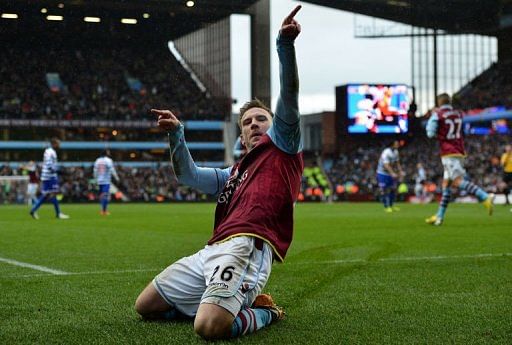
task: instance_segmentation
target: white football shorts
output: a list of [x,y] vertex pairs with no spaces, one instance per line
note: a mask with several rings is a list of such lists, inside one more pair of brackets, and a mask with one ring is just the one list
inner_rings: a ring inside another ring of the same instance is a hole
[[459,177],[464,177],[466,171],[464,167],[464,163],[465,159],[464,157],[443,157],[441,158],[444,169],[443,179],[448,180],[453,180]]
[[27,194],[30,196],[35,197],[36,193],[37,193],[38,185],[37,183],[28,183],[27,188]]
[[195,317],[200,303],[207,303],[219,305],[235,316],[239,313],[242,307],[251,306],[257,295],[261,293],[271,273],[272,257],[272,250],[269,244],[257,238],[248,236],[238,236],[224,242],[208,245],[194,255],[182,258],[168,267],[153,279],[153,285],[165,301],[186,316]]

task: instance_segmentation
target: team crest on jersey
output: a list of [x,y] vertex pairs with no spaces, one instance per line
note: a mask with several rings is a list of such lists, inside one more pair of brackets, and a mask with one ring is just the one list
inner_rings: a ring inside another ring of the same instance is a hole
[[247,169],[241,175],[239,172],[238,167],[232,175],[231,175],[226,184],[224,190],[220,194],[218,198],[218,203],[226,203],[230,200],[232,196],[241,185],[246,180],[249,173]]

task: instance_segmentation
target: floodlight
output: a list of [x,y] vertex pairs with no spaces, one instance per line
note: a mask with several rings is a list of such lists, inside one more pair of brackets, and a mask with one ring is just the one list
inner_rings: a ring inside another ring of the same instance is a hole
[[126,24],[137,24],[137,20],[132,18],[122,18],[121,21],[121,23]]
[[87,22],[97,23],[101,22],[101,19],[98,17],[84,17],[84,21]]
[[18,15],[13,13],[2,13],[1,18],[8,19],[18,19]]

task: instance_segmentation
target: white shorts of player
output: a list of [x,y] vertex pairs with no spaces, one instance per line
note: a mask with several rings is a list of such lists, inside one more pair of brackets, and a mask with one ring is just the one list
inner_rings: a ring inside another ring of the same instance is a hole
[[464,165],[465,157],[443,157],[441,158],[444,169],[443,179],[448,180],[453,180],[466,174],[466,169],[465,171]]
[[420,196],[423,195],[424,191],[424,186],[422,184],[417,183],[414,187],[414,191],[416,196]]
[[27,195],[34,197],[35,197],[36,193],[37,193],[38,185],[37,183],[28,183],[27,188]]
[[272,257],[272,249],[264,240],[262,249],[257,249],[255,245],[256,238],[248,236],[238,236],[227,241],[206,246],[194,255],[182,258],[168,267],[153,279],[153,285],[165,301],[183,314],[194,318],[201,303],[207,303],[219,305],[236,316],[243,307],[251,306],[257,295],[261,293],[271,273]]

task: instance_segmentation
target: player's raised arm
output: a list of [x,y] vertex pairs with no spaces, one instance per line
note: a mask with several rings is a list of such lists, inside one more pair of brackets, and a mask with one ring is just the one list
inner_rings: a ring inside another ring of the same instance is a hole
[[151,113],[158,116],[157,120],[158,127],[168,132],[169,139],[171,163],[177,178],[179,182],[207,193],[216,195],[221,191],[230,174],[230,168],[222,169],[197,167],[187,147],[184,136],[184,126],[170,110],[164,110],[152,109]]
[[277,40],[277,49],[279,58],[280,70],[280,91],[273,125],[270,129],[268,133],[274,143],[282,150],[291,154],[295,154],[301,150],[301,138],[299,120],[298,100],[299,82],[294,43],[295,39],[301,33],[301,26],[294,18],[301,8],[300,4],[284,19]]

